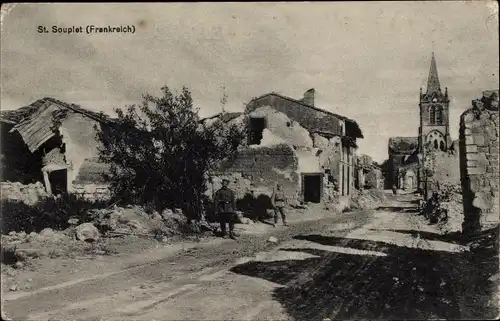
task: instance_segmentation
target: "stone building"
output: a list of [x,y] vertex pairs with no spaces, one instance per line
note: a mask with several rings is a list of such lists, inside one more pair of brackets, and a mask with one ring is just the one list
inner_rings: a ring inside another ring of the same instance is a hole
[[359,155],[357,158],[357,162],[356,171],[357,175],[355,180],[356,182],[356,188],[361,189],[383,189],[383,182],[382,173],[381,169],[379,165],[375,163],[371,157],[367,155]]
[[425,93],[420,87],[419,104],[419,114],[420,124],[418,130],[418,136],[412,137],[393,137],[389,139],[389,175],[388,180],[390,185],[395,184],[399,188],[424,190],[425,173],[423,171],[423,164],[424,160],[427,156],[427,150],[446,151],[452,146],[452,141],[450,137],[449,122],[449,105],[450,101],[447,88],[442,91],[438,73],[436,60],[433,52],[432,54],[430,68],[427,83],[427,87]]
[[418,166],[418,141],[417,137],[391,137],[389,140],[388,152],[389,156],[388,164],[389,170],[388,175],[389,175],[388,179],[389,183],[387,184],[389,188],[396,184],[398,189],[413,190],[417,188],[418,183],[415,171]]
[[499,146],[499,125],[498,90],[483,91],[483,98],[472,101],[473,107],[464,112],[460,119],[460,136],[459,141],[461,178],[464,212],[464,221],[462,227],[464,234],[472,234],[489,229],[498,225],[499,221]]
[[105,176],[109,169],[106,165],[98,161],[98,144],[96,134],[110,123],[110,119],[76,105],[70,104],[51,98],[43,98],[23,108],[2,113],[1,117],[2,129],[2,163],[7,165],[2,174],[2,181],[17,181],[25,183],[43,182],[48,194],[75,193],[84,195],[89,194],[107,194],[106,181]]
[[[281,183],[289,197],[304,202],[319,202],[332,200],[337,193],[341,197],[348,198],[354,191],[356,140],[363,137],[361,130],[354,120],[316,107],[314,102],[315,90],[310,88],[301,99],[295,99],[272,92],[253,99],[246,107],[245,113],[240,115],[224,116],[229,123],[240,123],[247,128],[248,140],[240,150],[236,158],[226,161],[213,174],[215,178],[229,177],[240,198],[251,189],[258,194],[269,195],[276,183]],[[214,182],[211,190],[217,189],[220,183]]]

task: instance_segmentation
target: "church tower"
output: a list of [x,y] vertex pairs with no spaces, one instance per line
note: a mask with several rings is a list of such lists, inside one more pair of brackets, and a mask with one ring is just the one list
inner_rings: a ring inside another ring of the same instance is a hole
[[422,154],[424,151],[424,146],[428,145],[432,149],[447,150],[451,144],[451,140],[449,132],[449,100],[447,87],[443,93],[441,89],[434,52],[432,54],[427,86],[425,94],[420,87],[420,104],[419,102],[420,112],[419,141],[419,149]]

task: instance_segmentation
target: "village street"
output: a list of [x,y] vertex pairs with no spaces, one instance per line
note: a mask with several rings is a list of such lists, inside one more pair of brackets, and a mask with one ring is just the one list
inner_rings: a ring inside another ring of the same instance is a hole
[[[229,320],[284,319],[307,320],[364,318],[388,319],[421,318],[458,319],[496,316],[487,307],[490,294],[486,290],[482,296],[474,289],[487,283],[480,271],[471,266],[470,251],[456,241],[443,239],[416,214],[414,195],[388,195],[387,205],[374,211],[345,213],[310,221],[292,221],[290,228],[265,226],[265,230],[257,232],[243,232],[238,241],[215,239],[200,243],[147,252],[115,265],[115,271],[100,269],[97,262],[88,262],[88,270],[95,274],[81,279],[58,279],[56,274],[52,285],[24,292],[4,293],[4,308],[10,318],[45,320],[97,319],[116,320],[136,319],[179,320]],[[268,242],[269,236],[276,236],[278,243]]]

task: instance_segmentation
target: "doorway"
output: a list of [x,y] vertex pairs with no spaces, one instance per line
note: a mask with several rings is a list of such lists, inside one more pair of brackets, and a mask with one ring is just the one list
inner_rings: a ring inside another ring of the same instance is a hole
[[408,178],[407,176],[407,189],[411,190],[415,187],[414,186],[413,176],[409,176]]
[[322,196],[322,181],[323,173],[314,173],[312,174],[302,174],[302,190],[303,198],[304,202],[320,203]]
[[62,169],[60,170],[56,170],[49,173],[49,178],[51,190],[54,196],[55,195],[62,194],[66,194],[67,192],[67,169]]

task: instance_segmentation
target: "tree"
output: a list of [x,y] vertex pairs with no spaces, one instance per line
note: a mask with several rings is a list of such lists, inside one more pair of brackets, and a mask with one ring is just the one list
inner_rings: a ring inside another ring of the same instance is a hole
[[227,157],[233,157],[244,138],[244,130],[242,126],[225,124],[220,119],[209,125],[201,121],[198,113],[199,109],[193,107],[191,94],[185,86],[180,94],[174,95],[166,85],[162,89],[162,97],[155,97],[151,95],[144,95],[142,105],[132,105],[125,110],[117,109],[118,119],[105,130],[99,132],[98,139],[102,146],[99,151],[101,160],[111,165],[110,183],[113,195],[119,200],[160,210],[167,208],[182,208],[188,217],[194,218],[199,217],[202,207],[202,196],[205,192],[207,172]]

